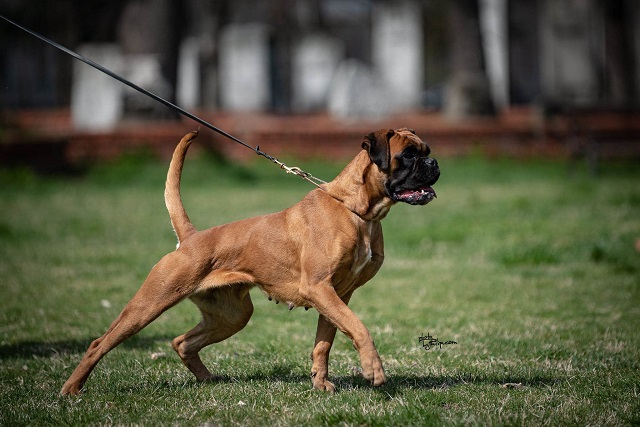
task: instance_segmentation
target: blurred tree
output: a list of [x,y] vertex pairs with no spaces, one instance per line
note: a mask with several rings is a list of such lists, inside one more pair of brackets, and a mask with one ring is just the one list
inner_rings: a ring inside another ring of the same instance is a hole
[[269,12],[268,21],[270,25],[272,35],[270,42],[271,66],[271,79],[272,107],[276,112],[285,113],[290,112],[291,104],[292,56],[292,49],[298,35],[297,22],[295,15],[295,0],[272,0],[269,4]]
[[634,8],[638,7],[635,0],[611,0],[602,3],[605,33],[605,47],[606,57],[603,71],[604,101],[613,106],[630,107],[638,98],[638,91],[635,78],[637,70],[634,59],[633,44],[633,26]]
[[444,103],[445,113],[451,118],[457,119],[472,115],[481,115],[494,114],[495,110],[491,97],[489,82],[485,68],[481,38],[478,0],[457,0],[448,3],[449,11],[449,23],[451,34],[451,51],[450,55],[451,73],[447,85]]
[[540,2],[536,0],[509,0],[508,7],[509,67],[510,101],[511,105],[527,105],[540,101],[542,89],[541,85],[540,54],[540,32],[538,27],[540,20]]

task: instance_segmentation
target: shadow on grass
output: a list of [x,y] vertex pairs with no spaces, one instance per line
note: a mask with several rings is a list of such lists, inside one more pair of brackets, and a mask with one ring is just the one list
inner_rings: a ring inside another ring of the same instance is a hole
[[[556,385],[562,379],[555,376],[536,375],[532,376],[522,376],[474,371],[447,375],[428,376],[424,375],[388,375],[388,381],[384,386],[375,388],[358,375],[333,376],[329,379],[336,385],[336,392],[348,392],[355,389],[370,388],[385,396],[392,397],[409,389],[428,390],[441,390],[468,384],[494,386],[518,389],[530,387],[543,387]],[[0,345],[0,360],[7,360],[36,357],[45,358],[73,354],[82,355],[91,343],[92,339],[81,339],[49,342],[26,341],[8,345]],[[299,373],[298,369],[288,365],[278,364],[251,374],[230,376],[226,375],[217,376],[213,383],[270,382],[303,383],[311,384],[310,375]],[[153,335],[155,336],[134,336],[120,345],[125,348],[151,351],[157,349],[160,344],[170,342],[173,337]],[[162,387],[173,388],[178,386],[168,381]],[[193,378],[193,386],[201,385]]]
[[[554,377],[523,378],[506,376],[489,379],[471,379],[467,380],[452,376],[420,377],[422,376],[394,376],[383,386],[375,388],[359,376],[341,376],[329,378],[336,386],[335,394],[347,394],[365,390],[371,390],[380,396],[382,400],[389,400],[402,395],[409,390],[432,391],[438,391],[466,385],[487,386],[493,389],[509,389],[505,385],[518,384],[512,388],[516,391],[537,388],[544,388],[552,386],[558,383],[561,379]],[[163,389],[177,392],[185,388],[197,388],[223,384],[231,386],[244,385],[259,388],[269,389],[268,383],[286,383],[295,386],[299,385],[308,386],[309,392],[316,393],[320,396],[331,395],[319,390],[313,390],[310,375],[291,372],[291,366],[280,365],[273,367],[267,371],[251,374],[230,376],[226,375],[218,376],[210,382],[199,382],[192,378],[188,383],[175,381],[169,378],[159,381],[154,389]],[[130,393],[130,387],[122,387],[121,393]]]
[[[212,380],[210,384],[223,383],[234,383],[232,384],[245,383],[249,384],[256,382],[281,382],[294,384],[307,382],[311,385],[311,379],[310,375],[301,374],[298,370],[292,371],[292,366],[280,364],[271,366],[267,369],[249,374],[244,374],[230,376],[228,375],[221,375]],[[201,384],[194,379],[192,384]]]
[[539,375],[528,377],[509,375],[492,374],[464,373],[450,376],[441,375],[433,376],[409,375],[396,375],[388,378],[388,383],[381,387],[376,389],[381,393],[389,395],[393,397],[396,393],[409,389],[418,389],[423,390],[427,389],[436,390],[440,390],[469,384],[478,385],[499,386],[506,389],[521,389],[529,387],[542,387],[551,386],[558,383],[561,379],[556,376],[549,376]]
[[[0,360],[18,359],[28,357],[53,357],[57,355],[74,354],[78,354],[83,355],[93,340],[94,339],[78,339],[76,340],[68,340],[47,342],[37,341],[25,341],[7,345],[0,345]],[[170,342],[174,337],[164,336],[133,336],[119,346],[130,349],[155,350],[160,343]]]
[[[387,383],[380,387],[375,387],[358,375],[350,375],[331,377],[330,379],[336,386],[336,393],[349,393],[357,390],[370,389],[387,398],[392,398],[408,390],[441,390],[470,384],[478,386],[486,385],[500,388],[521,390],[529,388],[536,388],[553,386],[559,382],[561,378],[550,376],[542,376],[524,377],[505,375],[488,375],[481,377],[476,374],[449,375],[432,376],[408,375],[394,375],[389,378]],[[272,383],[308,384],[311,390],[312,385],[311,376],[292,371],[292,367],[288,365],[275,365],[260,372],[234,376],[224,375],[216,376],[214,380],[203,383],[192,379],[186,387],[202,387],[211,384],[252,384],[264,382]],[[161,382],[161,387],[169,389],[180,389],[186,386],[183,382],[177,383],[168,379]]]

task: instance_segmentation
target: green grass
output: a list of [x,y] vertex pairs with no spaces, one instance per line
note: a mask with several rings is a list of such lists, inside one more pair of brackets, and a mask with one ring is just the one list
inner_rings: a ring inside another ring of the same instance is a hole
[[[389,383],[375,390],[358,376],[359,360],[348,339],[339,334],[331,355],[331,376],[339,391],[332,396],[311,390],[309,356],[314,340],[316,313],[269,303],[259,291],[252,292],[256,312],[247,327],[231,339],[203,350],[203,361],[225,379],[215,384],[198,384],[170,348],[170,340],[199,322],[198,310],[189,302],[180,304],[102,359],[79,397],[59,397],[58,392],[91,340],[101,335],[135,291],[154,263],[176,246],[162,197],[166,164],[133,158],[94,168],[81,177],[39,177],[23,170],[0,170],[0,426],[19,425],[491,425],[639,425],[640,419],[640,254],[633,248],[640,236],[640,169],[635,165],[608,165],[597,178],[579,170],[569,174],[561,163],[441,159],[442,177],[437,185],[438,199],[427,207],[396,206],[385,221],[386,262],[378,275],[352,297],[351,307],[370,329],[384,361]],[[189,156],[185,169],[182,198],[198,229],[284,208],[298,201],[311,186],[262,161],[246,166],[231,165],[207,156]],[[318,162],[302,165],[317,176],[331,179],[340,166]],[[417,338],[429,332],[441,340],[459,343],[425,351]],[[156,352],[166,353],[166,357],[150,358]]]

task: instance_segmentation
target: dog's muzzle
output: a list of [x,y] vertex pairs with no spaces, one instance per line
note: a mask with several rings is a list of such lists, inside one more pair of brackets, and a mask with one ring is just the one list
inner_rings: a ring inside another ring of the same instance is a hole
[[419,160],[414,173],[404,182],[398,185],[390,191],[391,198],[397,202],[402,202],[414,205],[425,205],[437,197],[435,190],[432,187],[438,180],[440,176],[440,171],[437,160],[433,158],[426,157]]

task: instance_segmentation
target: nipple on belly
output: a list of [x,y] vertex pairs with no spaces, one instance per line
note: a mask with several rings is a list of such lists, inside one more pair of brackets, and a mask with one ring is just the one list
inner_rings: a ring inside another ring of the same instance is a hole
[[[287,303],[288,309],[290,311],[297,307],[296,306],[293,302],[289,302]],[[268,299],[269,301],[273,301],[275,299],[270,295],[268,295]],[[276,299],[275,302],[275,303],[279,305],[280,301]],[[310,307],[305,306],[305,311],[308,311]]]

